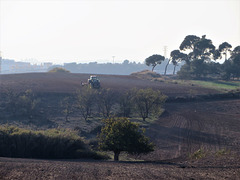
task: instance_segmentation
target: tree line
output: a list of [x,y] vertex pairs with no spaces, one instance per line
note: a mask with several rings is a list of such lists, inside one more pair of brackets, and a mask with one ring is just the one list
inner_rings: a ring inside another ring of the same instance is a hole
[[87,121],[91,118],[108,118],[112,116],[123,117],[140,117],[145,121],[148,117],[157,116],[162,113],[162,108],[167,97],[158,90],[154,90],[150,88],[146,89],[137,89],[135,88],[127,91],[121,92],[110,89],[102,88],[98,90],[86,86],[78,90],[72,94],[68,94],[52,99],[48,97],[43,97],[39,94],[37,94],[30,89],[23,92],[15,92],[14,90],[8,89],[5,93],[1,94],[2,99],[0,103],[0,119],[13,119],[24,120],[27,122],[34,122],[38,124],[47,119],[51,112],[60,112],[65,117],[65,121],[68,122],[71,116],[76,115]]
[[150,88],[146,89],[132,89],[128,91],[124,92],[118,92],[111,89],[105,89],[103,88],[99,90],[92,89],[88,87],[84,87],[77,91],[74,95],[65,97],[61,103],[63,108],[63,112],[65,116],[66,121],[69,121],[69,116],[74,113],[78,112],[85,121],[93,117],[101,117],[108,118],[112,116],[123,117],[128,117],[136,116],[141,117],[144,121],[151,116],[158,116],[161,112],[162,108],[167,97],[158,90],[154,90]]
[[[168,61],[165,67],[165,76],[169,65],[171,62],[174,66],[173,74],[175,74],[175,69],[181,61],[185,63],[177,73],[180,78],[187,79],[215,78],[228,80],[233,79],[240,79],[240,46],[232,47],[232,45],[227,42],[224,42],[219,45],[219,47],[214,46],[211,39],[207,39],[205,34],[201,37],[194,35],[189,35],[184,38],[178,49],[171,51],[169,60],[163,56],[158,54],[155,54],[145,59],[145,64],[152,67],[152,72],[156,66],[166,60]],[[218,62],[224,57],[224,62],[222,63]]]
[[[83,119],[87,121],[91,118],[99,118],[103,119],[103,125],[100,133],[98,137],[98,146],[100,150],[109,151],[113,151],[114,155],[114,160],[118,161],[120,153],[123,151],[133,154],[147,153],[154,150],[154,146],[144,134],[144,129],[140,128],[138,124],[126,119],[134,116],[136,118],[141,117],[145,122],[148,117],[157,117],[161,114],[163,105],[167,97],[158,90],[149,89],[133,89],[123,92],[118,92],[111,89],[104,89],[96,90],[89,87],[83,87],[74,94],[67,96],[61,100],[59,108],[63,110],[66,121],[70,121],[70,116],[75,113],[78,112]],[[55,129],[44,131],[34,131],[7,126],[2,128],[0,125],[0,139],[2,146],[0,153],[2,156],[13,157],[48,158],[104,158],[106,157],[89,149],[81,139],[73,131]],[[19,93],[10,90],[5,94],[3,107],[1,106],[7,114],[12,114],[16,116],[24,116],[28,119],[35,119],[38,114],[41,102],[41,99],[30,90]]]

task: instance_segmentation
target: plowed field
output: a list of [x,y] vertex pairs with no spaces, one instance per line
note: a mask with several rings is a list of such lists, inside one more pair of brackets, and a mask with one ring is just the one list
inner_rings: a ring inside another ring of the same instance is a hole
[[[240,99],[210,100],[192,102],[166,103],[164,114],[147,129],[147,134],[156,145],[156,149],[153,153],[139,157],[147,161],[143,162],[121,162],[117,163],[109,161],[86,161],[80,160],[73,161],[69,160],[63,161],[0,158],[0,179],[240,179]],[[19,92],[27,89],[31,89],[35,92],[44,93],[72,93],[81,87],[81,82],[86,82],[90,74],[79,74],[37,73],[29,73],[31,74],[8,75],[0,75],[0,87],[1,93],[11,88]],[[143,80],[130,76],[121,76],[99,75],[102,87],[114,89],[117,91],[124,91],[133,88],[148,88],[159,89],[165,94],[172,97],[179,96],[187,96],[192,92],[197,95],[218,93],[218,91],[213,89],[169,83],[155,81]],[[200,148],[204,151],[206,157],[196,160],[189,157]]]
[[[13,89],[17,91],[22,91],[30,89],[36,92],[46,93],[47,92],[66,93],[70,93],[74,92],[81,87],[81,82],[86,82],[90,75],[91,74],[84,74],[62,73],[26,73],[28,74],[5,75],[0,75],[0,87],[3,92],[6,88]],[[187,95],[192,92],[196,94],[211,94],[219,92],[216,90],[199,87],[193,86],[189,86],[177,84],[160,82],[156,81],[143,80],[132,76],[105,75],[98,75],[101,82],[101,86],[104,88],[109,88],[114,89],[120,91],[128,90],[134,88],[148,88],[159,89],[165,94],[169,96],[182,96]]]

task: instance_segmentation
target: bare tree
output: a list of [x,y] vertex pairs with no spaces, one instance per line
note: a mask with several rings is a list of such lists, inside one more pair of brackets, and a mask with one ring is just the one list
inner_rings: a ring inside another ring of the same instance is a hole
[[96,90],[92,89],[88,87],[83,87],[82,89],[77,91],[77,100],[76,105],[85,121],[91,116],[93,107],[96,102]]

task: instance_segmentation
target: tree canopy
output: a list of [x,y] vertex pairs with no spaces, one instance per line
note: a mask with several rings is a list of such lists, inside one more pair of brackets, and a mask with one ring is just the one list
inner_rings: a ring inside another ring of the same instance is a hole
[[[188,53],[185,61],[186,63],[181,68],[178,74],[180,78],[189,79],[195,79],[193,78],[199,79],[204,77],[213,78],[222,78],[227,80],[232,79],[240,78],[240,45],[231,50],[232,45],[227,42],[221,43],[217,49],[214,45],[211,40],[206,38],[206,35],[203,35],[201,38],[197,36],[193,35],[187,35],[179,47],[180,50]],[[180,55],[180,51],[176,50],[172,52],[171,56],[173,64],[177,64],[173,57],[177,57]],[[225,61],[222,63],[216,61],[222,59],[223,54],[225,57]],[[230,54],[230,58],[226,58],[228,54]]]
[[175,70],[178,63],[179,62],[183,61],[183,60],[187,61],[188,60],[187,56],[188,55],[181,52],[178,50],[173,50],[170,54],[170,56],[172,60],[173,66],[174,64],[174,69],[173,74],[175,74]]
[[145,59],[145,64],[148,66],[152,66],[152,72],[157,65],[163,63],[161,62],[165,60],[165,57],[161,55],[155,54]]
[[220,53],[224,54],[225,56],[225,60],[227,60],[227,52],[231,52],[231,50],[232,46],[228,43],[226,42],[222,42],[224,43],[220,44],[218,49]]
[[102,150],[109,151],[113,151],[114,153],[114,160],[117,161],[119,160],[119,156],[121,152],[125,151],[131,154],[135,154],[148,153],[154,150],[154,146],[144,134],[144,129],[140,129],[138,124],[134,123],[130,121],[126,118],[111,118],[103,120],[104,124],[104,125],[101,130],[101,134],[99,136],[99,148]]
[[190,49],[193,50],[194,48],[194,44],[201,39],[197,36],[193,35],[188,35],[188,37],[187,35],[181,44],[179,48],[181,49],[179,50],[186,50]]
[[152,90],[154,89],[149,88],[147,89],[133,89],[133,94],[135,94],[135,96],[133,98],[133,102],[135,103],[136,109],[140,116],[141,116],[143,120],[144,122],[146,118],[148,118],[151,113],[155,112],[159,112],[167,97],[168,96],[163,95],[159,90],[157,91]]

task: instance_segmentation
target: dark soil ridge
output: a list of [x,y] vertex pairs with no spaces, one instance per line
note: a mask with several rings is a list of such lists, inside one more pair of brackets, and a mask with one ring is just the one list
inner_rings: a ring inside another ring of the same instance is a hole
[[240,97],[240,91],[236,91],[238,92],[232,92],[222,93],[202,95],[188,96],[175,96],[169,97],[167,98],[166,103],[180,103],[202,101],[209,101],[226,100],[239,99]]

